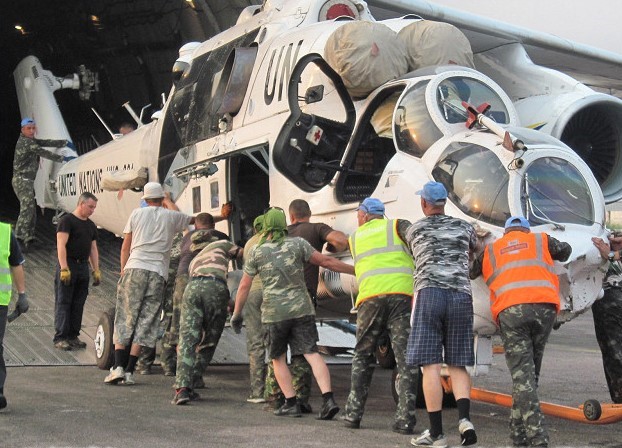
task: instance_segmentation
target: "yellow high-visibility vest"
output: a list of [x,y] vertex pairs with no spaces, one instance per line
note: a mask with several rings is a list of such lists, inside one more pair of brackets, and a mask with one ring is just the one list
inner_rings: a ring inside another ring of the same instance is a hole
[[4,223],[0,223],[0,304],[5,306],[9,304],[11,298],[12,286],[12,281],[9,262],[11,235],[11,225]]
[[355,272],[359,289],[356,304],[357,308],[363,301],[380,295],[395,294],[413,295],[413,281],[414,263],[406,245],[399,236],[397,229],[397,220],[373,219],[359,227],[350,238],[350,246],[355,265]]

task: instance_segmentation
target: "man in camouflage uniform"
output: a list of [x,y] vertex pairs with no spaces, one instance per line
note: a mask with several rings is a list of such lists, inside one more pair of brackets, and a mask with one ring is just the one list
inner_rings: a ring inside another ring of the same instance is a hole
[[225,239],[218,239],[208,231],[196,231],[192,236],[191,251],[201,250],[190,263],[189,272],[189,282],[184,292],[180,328],[180,336],[175,387],[176,391],[172,404],[181,405],[200,397],[193,389],[194,378],[203,373],[205,367],[197,363],[196,353],[200,346],[207,350],[207,362],[211,361],[225,325],[229,300],[229,292],[226,279],[229,261],[242,257],[243,252],[242,248]]
[[538,379],[545,347],[560,307],[558,278],[554,271],[554,260],[566,261],[572,250],[569,244],[557,240],[544,233],[530,233],[530,223],[524,217],[516,216],[506,220],[504,236],[486,247],[483,253],[472,266],[471,273],[472,279],[481,271],[491,291],[491,308],[493,319],[498,323],[504,347],[506,361],[513,380],[512,407],[510,418],[510,436],[514,446],[548,446],[549,441],[548,432],[544,426],[537,393]]
[[[165,277],[168,273],[170,253],[174,235],[186,229],[195,219],[179,212],[177,207],[164,192],[161,185],[156,182],[148,182],[144,187],[144,194],[142,198],[146,201],[148,207],[138,208],[133,211],[124,230],[124,238],[120,257],[121,277],[117,286],[117,298],[114,324],[115,362],[104,382],[108,384],[116,384],[122,381],[128,385],[134,384],[134,370],[142,347],[155,347],[159,328],[159,319],[163,298]],[[126,350],[131,341],[129,356]]]
[[34,189],[34,182],[38,168],[38,158],[43,157],[58,162],[69,160],[73,157],[68,157],[48,151],[43,146],[60,148],[73,145],[66,140],[41,140],[35,138],[36,127],[34,120],[25,117],[21,122],[21,131],[15,149],[13,165],[13,172],[12,185],[15,193],[20,203],[20,211],[15,228],[16,237],[23,242],[26,249],[35,239],[35,230],[36,208]]
[[[261,321],[261,306],[263,301],[261,279],[256,275],[251,285],[243,315],[246,328],[246,334],[247,350],[249,361],[250,394],[246,401],[253,403],[261,403],[265,402],[264,393],[266,389],[267,381],[266,373],[267,373],[266,355],[267,337],[264,326]],[[255,233],[247,242],[244,247],[244,262],[246,263],[248,256],[252,249],[260,241],[263,224],[263,214],[254,219],[253,226]],[[270,393],[276,393],[274,385],[270,384]],[[277,383],[276,389],[280,390]]]
[[593,238],[593,242],[600,252],[602,257],[611,261],[604,283],[604,297],[592,304],[592,311],[596,337],[602,354],[604,371],[611,398],[614,403],[622,404],[622,265],[621,261],[622,236],[609,236],[610,245],[599,238]]
[[458,409],[458,427],[462,445],[471,445],[477,442],[474,426],[470,421],[470,398],[471,382],[466,367],[474,365],[473,328],[473,309],[469,271],[469,258],[476,248],[477,238],[473,226],[463,220],[446,215],[445,210],[447,191],[442,183],[429,181],[415,194],[420,195],[420,205],[425,217],[412,224],[406,236],[414,261],[414,307],[411,331],[407,348],[407,364],[414,366],[422,366],[423,388],[431,428],[411,440],[413,446],[447,446],[447,440],[443,432],[442,411],[443,391],[441,383],[441,365],[446,363]]
[[[192,249],[192,236],[199,231],[207,235],[212,235],[222,239],[227,239],[227,235],[214,229],[215,219],[210,213],[201,213],[195,217],[195,230],[186,233],[181,240],[180,247],[180,253],[173,282],[174,286],[172,305],[172,312],[162,342],[162,353],[161,358],[165,376],[175,376],[177,363],[176,354],[179,338],[179,330],[184,292],[189,280],[189,266],[194,257],[199,253],[200,249]],[[197,375],[193,380],[192,389],[205,388],[202,375],[209,362],[206,348],[201,348],[197,354],[197,363],[204,369],[197,369]]]
[[[329,252],[341,252],[347,250],[348,246],[347,236],[342,232],[334,229],[326,224],[317,222],[311,224],[310,219],[312,214],[309,204],[301,199],[295,199],[290,204],[288,208],[290,223],[287,229],[289,236],[302,238],[309,242],[314,249],[321,252],[325,244]],[[311,368],[303,355],[291,357],[290,369],[292,373],[294,388],[303,413],[311,413],[312,409],[309,402],[312,380],[312,373]],[[270,364],[266,380],[266,398],[273,408],[279,408],[283,403],[284,397],[274,376],[274,370]],[[314,304],[317,308],[316,300],[319,278],[319,266],[306,262],[304,272],[306,286]]]
[[306,261],[339,272],[353,274],[354,270],[351,266],[315,251],[309,243],[301,238],[287,238],[286,218],[282,209],[272,208],[264,216],[263,230],[260,242],[252,249],[244,266],[244,273],[240,282],[235,302],[235,309],[231,319],[231,326],[238,334],[241,330],[242,322],[242,314],[254,276],[260,275],[263,289],[262,321],[267,327],[269,342],[269,355],[274,367],[276,377],[285,396],[285,404],[273,413],[278,416],[301,417],[301,408],[297,400],[286,358],[288,344],[293,355],[303,354],[311,366],[317,382],[321,390],[324,401],[318,419],[331,420],[340,409],[334,401],[328,368],[317,350],[318,333],[315,324],[315,313],[311,298],[306,288],[303,269]]
[[357,209],[358,230],[350,236],[350,250],[353,256],[359,289],[356,302],[357,311],[355,355],[352,362],[351,389],[345,409],[344,424],[350,428],[359,428],[373,375],[378,340],[385,331],[389,333],[399,375],[398,392],[399,399],[392,431],[404,434],[412,434],[415,426],[416,392],[419,368],[407,366],[405,360],[406,348],[410,331],[410,307],[413,291],[412,281],[413,271],[412,257],[405,242],[405,233],[411,222],[404,220],[390,220],[384,218],[385,205],[376,198],[366,198]]

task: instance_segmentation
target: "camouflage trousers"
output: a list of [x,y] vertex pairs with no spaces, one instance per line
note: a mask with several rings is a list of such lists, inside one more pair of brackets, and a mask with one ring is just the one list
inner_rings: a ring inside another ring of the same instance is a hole
[[605,290],[604,297],[593,304],[592,309],[596,337],[602,354],[604,371],[611,398],[614,403],[622,403],[622,290],[617,288],[609,288]]
[[547,430],[543,425],[543,415],[541,411],[537,392],[538,382],[545,346],[554,324],[557,312],[552,304],[520,304],[506,308],[498,316],[500,332],[504,347],[506,361],[512,377],[513,387],[512,395],[513,401],[510,417],[510,437],[515,445],[547,446],[549,439]]
[[[174,372],[176,367],[176,343],[172,347],[165,342],[166,332],[171,324],[173,312],[173,294],[176,269],[169,268],[169,276],[164,289],[164,294],[162,306],[162,316],[159,323],[158,337],[163,333],[162,342],[162,351],[160,355],[160,362],[165,372]],[[154,363],[156,356],[156,352],[155,347],[142,347],[140,355],[137,364],[137,370],[150,370]]]
[[126,269],[117,286],[117,294],[114,327],[114,342],[125,346],[129,345],[130,340],[135,344],[150,347],[155,347],[158,334],[160,312],[165,279],[155,272],[142,269]]
[[251,289],[248,296],[243,312],[243,316],[246,330],[247,346],[249,361],[250,393],[250,398],[263,398],[265,386],[267,365],[266,362],[266,350],[267,344],[266,331],[261,321],[261,307],[263,298],[261,289]]
[[419,370],[417,366],[407,366],[406,361],[406,349],[410,332],[410,296],[396,294],[373,298],[365,301],[359,306],[357,314],[357,325],[355,353],[352,363],[351,386],[345,409],[346,418],[357,421],[362,419],[375,365],[375,353],[379,339],[384,332],[388,331],[396,361],[399,378],[398,385],[398,403],[394,421],[415,425],[416,421],[415,413],[416,407],[416,395]]
[[226,283],[204,277],[195,277],[188,283],[183,296],[183,305],[181,315],[175,388],[192,387],[202,377],[207,365],[201,365],[201,361],[196,354],[199,350],[206,350],[205,362],[210,363],[224,328],[227,316],[227,309],[229,298],[229,292]]
[[35,239],[36,205],[34,187],[34,181],[25,179],[20,176],[14,176],[12,179],[12,186],[20,204],[20,212],[15,227],[15,236],[25,242],[29,242]]
[[162,352],[160,356],[161,363],[165,371],[175,371],[177,359],[177,349],[179,337],[179,329],[184,290],[188,283],[188,273],[175,276],[175,275],[169,277],[170,283],[170,289],[166,295],[169,303],[169,307],[165,307],[165,313],[164,320],[166,325],[162,341]]
[[[292,382],[298,401],[303,405],[307,405],[309,401],[313,377],[312,370],[304,355],[297,355],[291,357],[290,371],[292,376]],[[264,397],[268,403],[275,407],[277,407],[284,403],[285,397],[276,379],[272,362],[269,362],[265,385]]]

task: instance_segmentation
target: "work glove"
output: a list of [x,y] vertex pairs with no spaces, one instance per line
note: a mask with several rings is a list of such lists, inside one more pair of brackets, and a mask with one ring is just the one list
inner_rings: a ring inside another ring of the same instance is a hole
[[230,323],[232,328],[236,334],[240,334],[241,332],[242,327],[243,319],[242,315],[234,313],[233,312],[232,318],[231,316]]
[[101,271],[98,269],[97,269],[92,272],[93,281],[92,286],[99,286],[101,282]]
[[29,303],[27,298],[26,293],[18,293],[18,300],[15,308],[13,312],[8,315],[7,318],[8,322],[12,322],[23,313],[27,312],[29,308]]
[[73,142],[69,141],[67,141],[67,144],[65,146],[77,152],[76,147]]
[[60,279],[63,285],[68,286],[71,284],[71,272],[68,267],[60,270]]
[[72,156],[66,156],[64,157],[63,158],[63,162],[67,162],[77,158],[78,157]]
[[229,217],[234,210],[234,206],[232,202],[228,202],[224,204],[223,204],[221,208],[221,216],[226,219],[229,218]]

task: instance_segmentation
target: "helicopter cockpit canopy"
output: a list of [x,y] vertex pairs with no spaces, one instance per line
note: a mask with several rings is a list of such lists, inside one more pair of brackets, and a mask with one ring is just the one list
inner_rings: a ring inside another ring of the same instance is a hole
[[[515,124],[517,120],[515,112],[510,100],[502,90],[491,81],[473,70],[448,66],[434,68],[433,71],[438,75],[431,79],[422,80],[407,88],[396,104],[394,118],[393,131],[398,149],[421,158],[428,148],[442,137],[454,134],[458,131],[463,130],[468,116],[463,101],[475,106],[487,103],[492,107],[485,114],[499,124]],[[419,70],[408,76],[417,76]]]
[[[510,172],[494,151],[478,144],[469,142],[450,142],[441,154],[432,171],[434,179],[444,184],[448,191],[448,199],[468,216],[503,228],[505,220],[512,215],[510,202],[511,198],[520,198],[520,208],[522,215],[528,217],[532,226],[548,223],[591,225],[595,222],[595,207],[592,192],[588,183],[578,167],[571,162],[553,153],[542,156],[531,155],[520,173],[520,182],[515,186],[521,190],[518,195],[511,191]],[[530,141],[535,131],[525,129],[512,128],[512,133]],[[539,142],[544,152],[548,148],[559,148],[560,143],[546,137]],[[519,208],[517,202],[513,208]]]

